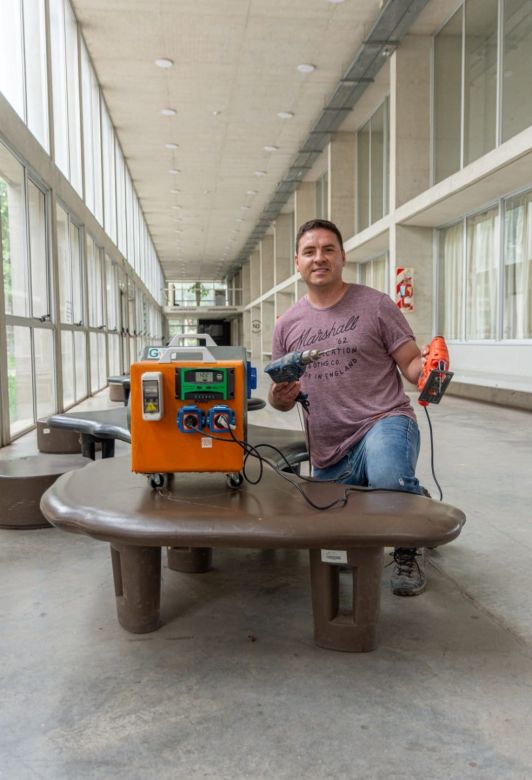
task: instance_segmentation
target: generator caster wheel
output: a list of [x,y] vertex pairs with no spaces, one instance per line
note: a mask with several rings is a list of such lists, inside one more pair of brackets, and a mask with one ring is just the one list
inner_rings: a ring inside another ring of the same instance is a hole
[[226,483],[228,488],[232,490],[238,490],[242,485],[244,480],[241,473],[237,472],[237,473],[226,474]]
[[149,486],[154,490],[167,488],[169,486],[170,482],[171,475],[166,473],[155,473],[148,476]]

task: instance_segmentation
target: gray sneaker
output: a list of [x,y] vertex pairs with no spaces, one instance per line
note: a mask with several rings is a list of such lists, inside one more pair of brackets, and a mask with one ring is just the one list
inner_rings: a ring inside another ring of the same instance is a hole
[[418,550],[415,548],[396,548],[393,553],[394,569],[391,578],[391,587],[394,595],[403,596],[414,596],[424,592],[426,585],[426,579],[424,571],[424,557],[422,549]]

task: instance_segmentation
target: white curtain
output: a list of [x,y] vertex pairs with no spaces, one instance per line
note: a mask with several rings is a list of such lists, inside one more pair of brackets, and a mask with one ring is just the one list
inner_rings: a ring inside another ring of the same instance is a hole
[[504,309],[504,338],[532,338],[532,192],[507,200],[505,212],[505,233],[504,252],[505,274]]
[[467,219],[467,288],[466,339],[492,339],[496,337],[497,307],[497,220],[498,210],[495,208]]
[[463,276],[464,262],[463,239],[463,221],[442,231],[440,258],[440,318],[442,334],[449,339],[463,339],[462,316],[464,293],[464,283]]

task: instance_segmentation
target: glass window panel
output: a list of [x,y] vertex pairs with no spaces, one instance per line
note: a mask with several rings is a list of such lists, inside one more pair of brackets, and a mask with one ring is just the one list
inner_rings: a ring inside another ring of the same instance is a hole
[[0,90],[18,114],[24,119],[24,100],[23,55],[21,5],[21,0],[9,0],[1,2],[0,41]]
[[507,200],[505,207],[504,268],[504,338],[517,339],[532,339],[532,192]]
[[87,240],[87,268],[88,282],[89,304],[89,325],[92,327],[101,327],[105,324],[103,314],[103,300],[102,263],[100,250],[90,235]]
[[24,0],[24,26],[27,120],[28,127],[45,149],[49,152],[48,99],[46,46],[44,0]]
[[360,231],[366,228],[370,223],[369,203],[370,195],[370,125],[369,121],[365,126],[360,129],[357,134],[357,230]]
[[79,77],[77,24],[69,3],[65,1],[65,33],[66,49],[68,124],[69,158],[69,180],[79,194],[82,195],[81,136],[80,130],[81,126]]
[[98,83],[94,72],[91,67],[92,76],[91,89],[93,122],[92,135],[94,174],[94,213],[100,224],[103,224],[103,204],[102,181],[102,154],[101,131],[100,106],[100,92]]
[[103,186],[105,230],[115,243],[117,239],[116,230],[116,202],[115,151],[114,133],[110,118],[104,103],[102,101],[102,146],[103,168]]
[[117,233],[118,247],[125,257],[127,254],[126,213],[125,180],[125,165],[123,155],[117,143],[115,147],[116,155],[116,198],[117,220]]
[[481,214],[468,218],[466,224],[467,247],[466,252],[467,274],[466,339],[492,339],[496,337],[498,259],[496,250],[497,246],[497,209],[495,208]]
[[435,169],[434,174],[436,182],[440,181],[458,170],[460,166],[461,126],[461,82],[462,60],[462,9],[459,9],[435,38],[434,47],[434,123],[435,129],[434,144]]
[[127,248],[126,257],[132,266],[134,264],[134,245],[133,202],[134,195],[132,183],[130,175],[126,167],[125,174],[126,209]]
[[80,331],[74,331],[75,362],[75,400],[79,401],[87,396],[87,386],[86,343],[86,337],[84,332]]
[[88,208],[94,213],[94,205],[95,201],[94,188],[94,166],[92,136],[94,119],[92,112],[92,76],[88,53],[84,44],[81,45],[81,71],[82,93],[83,123],[83,142],[84,164],[84,192],[85,202]]
[[463,241],[464,229],[463,221],[439,232],[439,330],[448,339],[463,339],[462,315],[464,300],[464,246]]
[[106,254],[106,291],[107,313],[107,322],[108,328],[112,330],[117,328],[117,291],[115,267],[110,258]]
[[505,0],[504,7],[504,32],[502,98],[502,141],[506,140],[519,132],[532,125],[532,101],[530,97],[530,75],[532,71],[532,0]]
[[83,324],[83,308],[82,304],[83,286],[81,245],[80,236],[80,228],[70,221],[70,244],[71,254],[72,276],[73,317],[74,324]]
[[50,306],[48,276],[48,258],[46,234],[46,219],[45,196],[43,192],[30,181],[28,181],[28,205],[30,252],[31,283],[32,289],[33,317],[50,316]]
[[50,0],[50,25],[51,47],[51,58],[53,89],[52,91],[53,101],[54,143],[54,158],[57,165],[68,178],[69,172],[69,147],[66,74],[67,70],[66,61],[64,6],[63,0]]
[[31,426],[34,422],[33,399],[33,384],[31,350],[30,328],[17,326],[6,326],[7,351],[8,383],[8,397],[10,428],[10,436],[16,435]]
[[495,147],[496,137],[497,55],[498,4],[498,0],[468,0],[465,4],[465,52],[464,117],[465,128],[464,143],[464,160],[466,164],[476,159]]
[[54,335],[52,329],[37,328],[33,331],[34,336],[35,373],[36,381],[36,395],[37,419],[48,415],[54,413],[57,407],[55,393],[54,352]]
[[98,387],[103,388],[107,382],[106,365],[106,343],[105,334],[101,333],[98,333],[98,369],[99,383]]
[[99,363],[98,358],[98,333],[92,332],[89,334],[90,348],[90,365],[91,379],[90,386],[93,393],[99,389],[98,367]]
[[28,287],[28,270],[26,252],[24,194],[24,174],[22,166],[8,151],[4,146],[0,143],[0,218],[1,248],[3,272],[5,309],[6,313],[25,317],[29,314]]
[[61,332],[62,369],[63,391],[63,405],[66,407],[71,406],[75,400],[75,395],[74,390],[75,386],[74,367],[73,332],[69,330]]
[[73,323],[72,275],[70,254],[69,231],[69,222],[67,213],[58,205],[56,212],[57,240],[58,254],[58,266],[60,294],[60,321],[64,323]]
[[119,340],[118,334],[109,334],[108,337],[109,363],[109,376],[118,375],[120,372]]

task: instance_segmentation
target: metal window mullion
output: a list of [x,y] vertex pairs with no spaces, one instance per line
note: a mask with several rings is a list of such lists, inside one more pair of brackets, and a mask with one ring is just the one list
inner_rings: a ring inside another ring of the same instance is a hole
[[464,168],[465,152],[465,75],[466,35],[465,22],[466,18],[465,7],[465,0],[462,6],[462,48],[461,77],[461,103],[460,134],[460,153],[459,157],[460,161],[460,169]]

